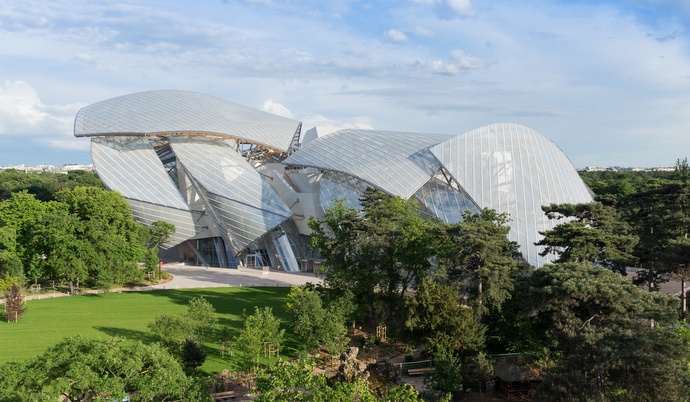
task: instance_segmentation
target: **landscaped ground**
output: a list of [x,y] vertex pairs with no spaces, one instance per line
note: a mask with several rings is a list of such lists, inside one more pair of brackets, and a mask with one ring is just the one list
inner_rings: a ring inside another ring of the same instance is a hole
[[[285,310],[284,300],[290,288],[284,287],[251,288],[245,287],[214,288],[114,293],[105,295],[86,295],[27,301],[28,310],[18,323],[8,323],[0,321],[0,363],[15,359],[19,360],[29,358],[41,353],[48,347],[67,337],[79,334],[96,339],[117,336],[153,343],[154,339],[147,326],[157,316],[163,313],[177,314],[184,312],[190,298],[202,296],[215,307],[219,320],[218,327],[225,326],[231,328],[233,337],[238,335],[241,327],[243,310],[250,314],[254,313],[254,306],[270,306],[277,317],[281,319],[286,330],[286,344],[281,354],[291,357],[295,355],[296,342],[289,330],[289,316]],[[200,370],[207,373],[218,373],[225,369],[236,370],[228,358],[223,359],[219,356],[217,343],[206,343],[208,355],[207,360]]]

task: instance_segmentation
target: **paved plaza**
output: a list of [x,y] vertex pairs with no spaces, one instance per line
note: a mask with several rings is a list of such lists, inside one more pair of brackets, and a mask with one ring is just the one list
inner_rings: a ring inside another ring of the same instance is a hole
[[298,286],[308,283],[319,283],[322,279],[310,273],[290,273],[271,269],[251,268],[230,269],[226,268],[210,268],[177,264],[167,264],[162,268],[174,277],[169,282],[138,289],[170,289],[216,287],[259,286],[278,286],[283,287]]

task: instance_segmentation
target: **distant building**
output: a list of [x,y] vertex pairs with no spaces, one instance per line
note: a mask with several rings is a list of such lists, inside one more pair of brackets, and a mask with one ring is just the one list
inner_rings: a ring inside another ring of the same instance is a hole
[[532,129],[516,124],[494,124],[453,136],[435,134],[347,129],[325,134],[314,128],[303,133],[299,122],[198,93],[183,91],[150,91],[106,100],[80,109],[75,120],[75,137],[90,137],[93,165],[106,186],[121,193],[131,205],[135,218],[146,224],[162,219],[174,224],[178,230],[167,247],[176,247],[180,257],[213,266],[268,265],[289,271],[309,270],[314,253],[309,247],[308,217],[322,217],[326,208],[339,198],[356,207],[365,188],[371,185],[389,194],[417,201],[424,212],[448,222],[459,222],[462,212],[491,208],[511,214],[510,239],[517,242],[525,260],[538,268],[551,259],[540,255],[534,243],[541,238],[539,232],[554,227],[541,210],[542,204],[592,202],[592,195],[568,159],[556,145]]
[[20,165],[12,165],[0,166],[0,172],[11,169],[16,170],[20,172],[27,173],[40,173],[44,172],[59,173],[67,173],[70,171],[74,170],[93,171],[93,165],[82,165],[70,164],[64,165],[58,168],[54,166],[50,165],[44,165],[26,166],[22,164]]

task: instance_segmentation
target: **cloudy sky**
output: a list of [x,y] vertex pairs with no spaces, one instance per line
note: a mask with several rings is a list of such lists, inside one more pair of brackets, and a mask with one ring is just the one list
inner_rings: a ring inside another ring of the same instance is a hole
[[120,95],[156,89],[181,89],[201,92],[303,121],[305,128],[316,126],[369,128],[389,130],[457,134],[494,122],[513,122],[527,125],[554,141],[568,155],[575,166],[672,166],[678,158],[690,156],[690,3],[686,0],[529,0],[318,0],[117,0],[0,0],[0,165],[90,163],[89,140],[73,138],[73,116],[83,106]]

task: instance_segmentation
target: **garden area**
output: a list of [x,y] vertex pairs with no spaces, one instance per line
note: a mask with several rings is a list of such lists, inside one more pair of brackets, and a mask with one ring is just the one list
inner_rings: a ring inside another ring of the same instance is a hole
[[[202,297],[214,306],[218,320],[217,328],[227,327],[231,336],[238,336],[243,320],[243,312],[252,313],[255,306],[271,307],[274,315],[282,321],[287,329],[290,318],[285,309],[285,298],[290,288],[265,288],[228,287],[218,288],[112,293],[105,295],[94,294],[26,301],[27,312],[18,323],[3,323],[0,327],[0,362],[30,358],[43,352],[50,346],[68,337],[79,335],[89,338],[102,339],[116,336],[146,343],[155,342],[156,338],[148,327],[161,313],[178,314],[185,311],[190,300],[196,297]],[[207,359],[198,370],[203,373],[219,373],[226,369],[235,370],[229,357],[221,358],[218,342],[208,342],[203,346],[207,351]],[[285,343],[281,353],[286,357],[294,357],[297,348],[296,341],[289,330],[285,335]]]

